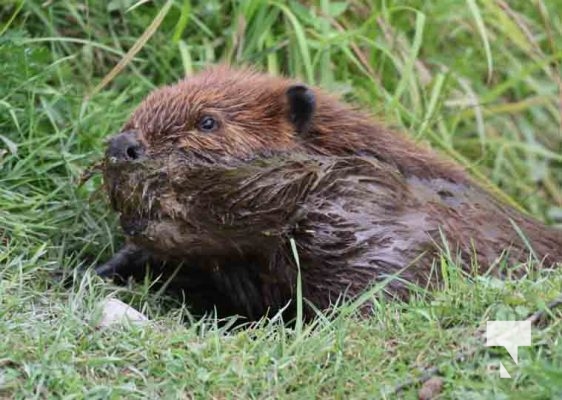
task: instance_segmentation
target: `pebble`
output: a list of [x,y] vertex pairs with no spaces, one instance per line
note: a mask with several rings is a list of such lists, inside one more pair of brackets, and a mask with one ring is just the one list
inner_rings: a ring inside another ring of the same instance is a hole
[[101,306],[102,308],[102,317],[97,327],[105,328],[120,323],[124,323],[140,324],[148,322],[149,320],[146,316],[132,307],[121,301],[113,298],[109,298],[104,301]]

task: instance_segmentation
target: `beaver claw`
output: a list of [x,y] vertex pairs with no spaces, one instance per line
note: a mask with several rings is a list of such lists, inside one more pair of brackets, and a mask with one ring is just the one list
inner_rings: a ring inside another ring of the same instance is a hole
[[118,277],[123,278],[131,274],[126,272],[138,270],[143,267],[149,259],[147,252],[131,244],[127,244],[116,253],[110,260],[95,268],[95,272],[98,276],[110,278]]

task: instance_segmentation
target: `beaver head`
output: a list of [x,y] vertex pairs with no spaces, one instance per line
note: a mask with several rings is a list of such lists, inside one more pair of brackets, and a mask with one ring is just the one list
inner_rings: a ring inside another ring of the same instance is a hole
[[297,205],[313,180],[320,161],[305,158],[307,137],[313,127],[317,103],[315,90],[288,79],[276,78],[248,70],[235,70],[225,67],[217,67],[151,93],[132,115],[119,134],[108,140],[104,172],[106,186],[115,209],[121,213],[121,222],[125,231],[134,241],[160,253],[179,256],[196,253],[214,253],[255,246],[256,239],[268,243],[267,238],[276,236],[287,228],[287,221],[296,216]]

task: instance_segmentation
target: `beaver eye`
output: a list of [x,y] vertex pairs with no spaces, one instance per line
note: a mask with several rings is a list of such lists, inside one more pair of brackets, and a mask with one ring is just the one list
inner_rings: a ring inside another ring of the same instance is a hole
[[205,116],[199,121],[198,126],[199,130],[200,130],[204,132],[211,132],[217,129],[218,125],[218,122],[213,117],[209,116]]

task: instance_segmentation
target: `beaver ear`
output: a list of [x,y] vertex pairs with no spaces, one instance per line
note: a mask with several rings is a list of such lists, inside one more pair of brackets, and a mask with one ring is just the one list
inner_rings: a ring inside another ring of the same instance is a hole
[[286,92],[289,105],[289,116],[290,120],[294,125],[297,133],[302,135],[306,134],[311,126],[312,119],[316,108],[316,99],[313,91],[306,86],[301,84],[297,84],[289,87]]

